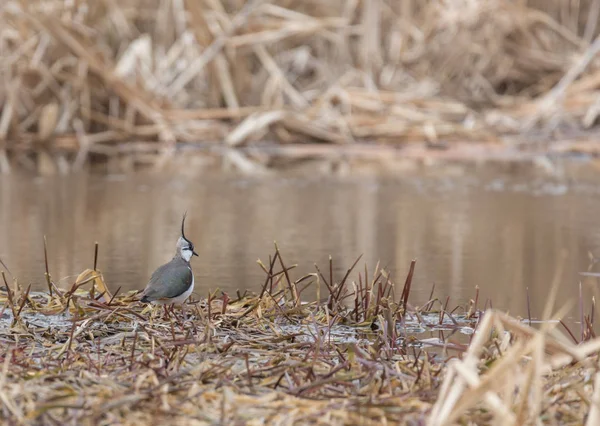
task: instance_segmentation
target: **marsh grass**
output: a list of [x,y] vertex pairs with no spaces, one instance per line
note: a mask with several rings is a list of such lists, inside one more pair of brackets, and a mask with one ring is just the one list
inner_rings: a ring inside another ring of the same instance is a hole
[[[376,142],[380,145],[425,141],[438,148],[450,141],[499,142],[538,147],[549,140],[580,137],[596,125],[598,114],[598,12],[600,4],[597,0],[578,1],[414,1],[350,1],[239,0],[175,1],[143,0],[80,2],[25,0],[6,0],[0,8],[0,171],[7,172],[16,164],[47,174],[81,169],[90,158],[99,160],[127,158],[118,164],[162,166],[178,145],[205,151],[210,156],[217,154],[241,170],[256,171],[282,160],[337,155],[380,157],[369,150],[351,148],[357,142]],[[595,145],[584,142],[556,149],[596,152]]]
[[[487,306],[478,310],[479,289],[467,305],[449,309],[450,298],[437,299],[432,288],[430,299],[420,308],[409,301],[415,262],[411,263],[403,288],[397,288],[387,271],[377,265],[373,271],[357,271],[359,257],[339,280],[335,278],[332,258],[326,268],[315,267],[314,273],[297,274],[298,266],[286,262],[277,246],[268,263],[258,262],[266,275],[260,293],[231,296],[218,290],[189,301],[185,319],[179,311],[167,319],[160,310],[139,303],[136,292],[112,295],[97,267],[83,271],[68,288],[33,293],[6,278],[0,315],[0,407],[0,415],[6,422],[44,424],[247,424],[420,424],[441,425],[458,423],[507,424],[597,424],[600,398],[598,360],[600,341],[594,337],[591,315],[586,323],[590,325],[580,341],[572,342],[555,327],[558,322],[543,321],[538,329]],[[552,310],[558,278],[548,296],[548,307],[542,318],[562,318],[566,309]],[[318,300],[306,301],[301,296],[308,287],[317,288]]]

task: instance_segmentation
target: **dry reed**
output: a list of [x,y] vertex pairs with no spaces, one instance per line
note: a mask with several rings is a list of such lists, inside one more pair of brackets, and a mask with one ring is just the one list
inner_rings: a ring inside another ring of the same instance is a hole
[[[268,263],[258,262],[266,274],[260,295],[239,294],[235,297],[216,291],[190,304],[187,317],[176,311],[170,317],[137,302],[137,293],[111,294],[97,268],[83,271],[69,289],[32,293],[5,279],[4,309],[0,315],[0,363],[0,416],[5,422],[24,424],[293,424],[511,424],[594,424],[598,423],[600,339],[593,337],[593,312],[580,342],[571,342],[547,321],[538,330],[497,310],[477,308],[479,291],[467,306],[453,310],[434,297],[420,308],[408,302],[415,262],[411,266],[402,290],[396,289],[387,272],[377,266],[373,272],[356,272],[358,258],[339,281],[334,276],[334,263],[295,279],[296,265],[287,265],[277,247]],[[556,279],[544,317],[561,318],[566,310],[551,313],[558,283]],[[302,292],[312,286],[325,298],[312,302],[303,301]]]
[[[598,27],[599,1],[489,1],[459,0],[454,2],[401,0],[301,2],[290,0],[238,0],[172,1],[142,0],[82,2],[4,1],[0,7],[0,171],[8,172],[15,163],[46,173],[82,168],[90,158],[131,157],[129,163],[161,165],[181,143],[210,151],[213,146],[235,166],[249,171],[262,169],[265,155],[239,148],[274,140],[284,148],[268,158],[319,156],[305,146],[311,141],[338,147],[359,142],[400,143],[420,140],[435,144],[452,140],[511,143],[577,137],[595,127],[599,110]],[[562,146],[594,152],[595,147]]]

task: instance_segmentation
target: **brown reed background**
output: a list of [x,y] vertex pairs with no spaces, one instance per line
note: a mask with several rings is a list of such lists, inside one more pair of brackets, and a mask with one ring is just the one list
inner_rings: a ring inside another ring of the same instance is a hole
[[[250,170],[269,161],[268,154],[248,150],[246,146],[278,145],[280,155],[310,156],[363,143],[398,144],[423,141],[432,144],[460,141],[548,148],[548,140],[581,138],[594,128],[600,108],[598,89],[600,85],[598,23],[600,0],[505,1],[501,0],[318,0],[133,0],[61,1],[5,0],[0,7],[0,171],[5,173],[17,166],[48,172],[76,170],[93,160],[124,156],[129,164],[162,165],[179,143],[191,143],[198,149],[224,151],[236,167]],[[595,143],[578,146],[595,152]]]

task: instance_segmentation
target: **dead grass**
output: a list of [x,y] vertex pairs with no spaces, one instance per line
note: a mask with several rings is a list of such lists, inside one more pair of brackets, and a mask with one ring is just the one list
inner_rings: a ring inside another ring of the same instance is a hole
[[[0,417],[6,422],[22,424],[334,424],[508,424],[598,424],[599,382],[598,354],[600,342],[593,334],[593,310],[580,340],[574,343],[554,327],[558,322],[546,322],[538,329],[480,303],[478,290],[469,305],[448,311],[449,297],[443,303],[433,296],[423,307],[412,306],[409,299],[414,261],[401,292],[396,288],[385,270],[355,272],[358,259],[341,280],[333,279],[333,263],[296,279],[296,265],[286,265],[278,249],[267,263],[258,262],[267,275],[259,294],[228,295],[217,291],[188,304],[186,319],[177,311],[167,319],[160,310],[139,304],[136,293],[111,294],[96,268],[84,271],[68,290],[57,288],[47,272],[48,292],[31,293],[6,280],[0,324],[0,408]],[[566,311],[551,312],[557,279],[543,317],[561,318]],[[301,295],[308,287],[315,287],[321,301],[305,302]]]
[[313,142],[338,145],[360,142],[401,143],[416,141],[511,141],[511,136],[546,140],[579,135],[595,126],[599,109],[597,92],[599,84],[597,26],[600,1],[492,1],[458,0],[454,2],[401,0],[302,2],[287,0],[237,0],[173,1],[142,0],[82,2],[4,1],[0,7],[0,170],[8,172],[14,163],[48,173],[82,168],[91,156],[96,159],[126,155],[136,164],[162,165],[178,143],[215,145],[236,166],[251,170],[263,164],[265,156],[232,149],[266,140],[291,146]]

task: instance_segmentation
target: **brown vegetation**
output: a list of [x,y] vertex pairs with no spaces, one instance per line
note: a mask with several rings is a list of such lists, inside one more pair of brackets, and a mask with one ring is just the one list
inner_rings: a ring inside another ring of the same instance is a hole
[[[569,340],[549,321],[538,329],[480,303],[478,293],[468,306],[451,310],[434,297],[422,307],[411,306],[409,299],[415,261],[399,294],[385,269],[355,273],[356,261],[341,280],[334,280],[333,266],[296,278],[295,265],[286,265],[278,249],[267,264],[258,263],[267,275],[259,295],[210,293],[206,299],[190,302],[187,319],[175,311],[170,318],[161,317],[163,311],[139,304],[136,294],[111,294],[97,268],[84,271],[68,290],[60,290],[47,272],[48,292],[32,294],[6,279],[0,325],[0,408],[0,418],[11,424],[208,424],[426,424],[431,425],[470,424],[597,424],[600,420],[600,373],[597,365],[600,342],[593,330],[594,310],[585,320],[580,339]],[[565,310],[552,313],[557,281],[549,294],[545,317],[563,317]],[[309,286],[316,287],[318,301],[302,301],[302,294]]]
[[268,0],[185,0],[67,1],[6,0],[0,8],[0,170],[7,172],[14,163],[36,168],[79,169],[91,156],[98,159],[126,154],[136,163],[161,164],[179,142],[210,152],[224,152],[238,167],[249,168],[270,156],[238,148],[261,141],[284,145],[277,155],[322,155],[305,148],[297,154],[296,145],[317,142],[338,146],[361,142],[394,143],[425,141],[436,145],[452,140],[514,144],[579,136],[595,126],[600,108],[598,101],[599,1],[421,0],[318,1]]

